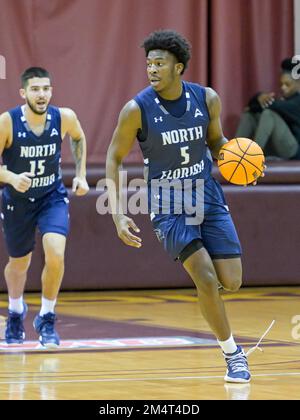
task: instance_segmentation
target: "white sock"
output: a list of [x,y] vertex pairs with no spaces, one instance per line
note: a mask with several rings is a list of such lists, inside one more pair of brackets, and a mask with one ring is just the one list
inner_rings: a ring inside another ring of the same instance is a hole
[[54,300],[49,300],[45,298],[42,295],[42,302],[41,309],[39,315],[42,316],[50,312],[53,313],[54,313],[54,308],[56,303],[56,299]]
[[235,353],[237,350],[237,346],[233,337],[232,334],[231,334],[229,338],[225,341],[219,341],[218,339],[218,342],[224,353],[229,354]]
[[9,310],[16,313],[21,314],[22,314],[24,309],[23,302],[23,296],[19,297],[21,298],[14,299],[10,297],[9,298]]

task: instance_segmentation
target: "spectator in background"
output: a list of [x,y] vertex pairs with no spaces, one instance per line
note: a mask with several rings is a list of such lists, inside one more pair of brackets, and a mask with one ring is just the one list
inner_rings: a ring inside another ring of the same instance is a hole
[[236,133],[236,137],[243,137],[252,138],[261,146],[269,160],[273,158],[290,159],[300,159],[300,78],[296,78],[293,69],[294,65],[291,58],[283,59],[281,65],[280,86],[282,97],[276,98],[274,92],[259,92],[250,100],[242,116]]

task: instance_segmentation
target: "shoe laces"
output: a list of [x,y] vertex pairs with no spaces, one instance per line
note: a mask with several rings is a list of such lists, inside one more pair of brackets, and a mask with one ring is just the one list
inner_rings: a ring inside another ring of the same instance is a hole
[[7,322],[7,328],[11,334],[11,335],[16,336],[20,336],[23,334],[24,330],[22,319],[22,314],[17,314],[13,313],[13,315],[9,315]]
[[261,337],[255,346],[249,349],[246,353],[246,357],[253,353],[254,351],[258,350],[262,352],[263,352],[263,349],[259,347],[260,344],[264,338],[269,332],[275,323],[275,320],[273,320],[267,329]]
[[243,371],[248,370],[248,365],[247,361],[246,356],[242,349],[241,350],[241,351],[235,355],[231,356],[227,358],[226,359],[228,366],[229,369],[234,373]]
[[49,314],[47,314],[41,318],[43,318],[43,323],[41,329],[42,330],[47,334],[53,334],[54,330],[54,324],[56,319],[56,315],[51,313]]

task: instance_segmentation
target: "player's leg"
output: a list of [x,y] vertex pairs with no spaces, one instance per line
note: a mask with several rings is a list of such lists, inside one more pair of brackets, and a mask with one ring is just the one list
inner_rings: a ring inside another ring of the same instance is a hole
[[34,320],[34,328],[39,334],[39,339],[41,344],[46,347],[51,348],[57,347],[60,342],[59,336],[55,329],[56,316],[55,313],[55,307],[57,298],[60,288],[64,273],[64,259],[66,239],[69,229],[68,201],[65,193],[55,192],[48,197],[39,216],[38,225],[43,238],[43,247],[45,255],[45,263],[42,275],[42,299],[41,310]]
[[42,299],[41,310],[34,320],[34,328],[39,334],[39,342],[45,347],[50,348],[54,348],[58,346],[60,342],[60,338],[55,328],[56,315],[55,314],[55,307],[57,298],[64,273],[64,256],[66,241],[66,237],[60,234],[54,233],[48,233],[43,236],[43,245],[45,256],[45,263],[42,275]]
[[[216,275],[218,281],[226,288],[235,292],[240,287],[242,274],[241,255],[242,251],[237,233],[226,203],[223,192],[218,182],[211,180],[206,187],[206,201],[211,204],[207,205],[206,217],[201,225],[201,231],[203,243],[211,259]],[[225,376],[225,381],[236,382],[249,382],[251,376],[249,370],[246,356],[242,348],[235,343],[231,332],[226,340],[218,340],[223,352],[227,365],[227,372]],[[215,197],[211,201],[210,197]]]
[[64,260],[66,241],[66,237],[60,234],[54,233],[48,233],[43,236],[43,247],[45,255],[45,263],[44,268],[42,274],[42,296],[46,299],[50,301],[55,301],[57,297],[60,288],[64,273]]
[[186,271],[190,276],[196,286],[199,298],[200,306],[203,315],[212,330],[219,341],[225,341],[230,337],[231,333],[223,302],[218,291],[218,278],[212,261],[204,246],[191,255],[184,261],[180,258]]
[[[159,241],[163,243],[165,249],[171,257],[179,260],[192,279],[196,286],[200,302],[200,307],[204,317],[208,323],[218,340],[225,341],[230,338],[231,332],[225,311],[223,302],[218,291],[218,277],[211,258],[204,246],[202,240],[199,225],[195,224],[187,225],[185,214],[180,215],[174,215],[156,216],[152,221],[154,229]],[[228,349],[234,352],[237,348],[233,345]]]
[[25,332],[23,324],[23,320],[25,319],[27,312],[27,305],[23,300],[23,296],[27,275],[31,260],[32,253],[30,253],[25,256],[18,258],[9,257],[9,261],[5,268],[4,273],[5,278],[8,290],[9,303],[8,310],[8,315],[5,332],[5,337],[7,344],[22,344],[25,338]]
[[36,222],[34,214],[34,205],[28,201],[24,200],[17,200],[8,196],[3,192],[2,201],[2,219],[4,238],[9,256],[9,260],[5,268],[4,273],[9,295],[12,299],[18,299],[22,297],[31,260],[32,253],[35,243],[35,236]]
[[[30,266],[32,254],[31,252],[23,257],[15,258],[9,256],[9,260],[5,268],[4,273],[5,278],[8,290],[8,294],[11,299],[17,300],[23,297],[24,290],[27,278],[27,273]],[[15,308],[17,313],[19,308]],[[15,309],[10,307],[9,309]]]
[[244,383],[249,382],[251,378],[246,357],[242,348],[236,344],[231,331],[223,302],[218,291],[218,283],[220,280],[217,275],[214,265],[210,257],[205,248],[201,248],[186,259],[183,263],[185,269],[195,283],[198,293],[201,311],[208,324],[214,333],[223,352],[224,357],[227,363],[227,371],[224,379],[229,382]]
[[[242,266],[240,257],[223,259],[214,259],[213,262],[218,278],[219,282],[223,285],[224,289],[233,292],[237,291],[240,287],[242,283]],[[237,345],[237,349],[232,358],[232,352],[228,352],[223,348],[224,356],[228,366],[225,378],[226,382],[248,382],[250,379],[250,374],[247,359],[243,349]],[[242,380],[239,377],[241,374]]]
[[4,270],[4,274],[8,290],[9,303],[8,312],[8,316],[5,334],[7,343],[22,343],[25,337],[23,322],[27,312],[27,306],[23,300],[23,295],[27,277],[27,273],[30,265],[32,253],[34,248],[36,223],[33,208],[34,204],[26,200],[18,200],[11,197],[4,191],[2,195],[2,219],[4,238],[9,256],[9,260]]

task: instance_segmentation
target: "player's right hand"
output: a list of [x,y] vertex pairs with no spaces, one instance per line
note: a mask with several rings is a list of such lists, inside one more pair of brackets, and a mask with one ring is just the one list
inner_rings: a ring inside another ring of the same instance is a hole
[[[265,171],[267,168],[267,167],[264,163],[263,167],[263,171],[259,177],[259,178],[261,177],[265,177]],[[258,178],[250,185],[256,186],[257,184],[257,180]],[[245,187],[249,186],[247,185],[247,184],[243,186]]]
[[24,193],[30,189],[32,181],[31,179],[33,175],[34,174],[27,172],[23,172],[25,173],[18,174],[14,174],[11,181],[11,184],[15,190],[19,192]]
[[132,219],[124,215],[118,215],[114,217],[114,221],[116,226],[119,238],[127,245],[134,247],[139,248],[142,246],[142,242],[141,238],[138,237],[133,234],[130,230],[131,229],[136,232],[140,232],[140,230],[136,225]]

